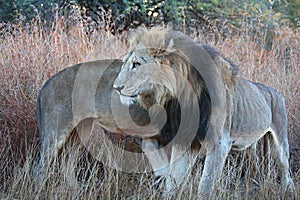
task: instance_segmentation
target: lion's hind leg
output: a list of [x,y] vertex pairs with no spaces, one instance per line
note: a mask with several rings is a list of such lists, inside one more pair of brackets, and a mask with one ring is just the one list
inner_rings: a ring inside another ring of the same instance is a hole
[[273,149],[271,146],[272,153],[273,151],[272,155],[274,155],[276,163],[277,163],[281,170],[280,179],[282,187],[283,195],[288,190],[293,191],[294,189],[294,184],[290,174],[289,161],[289,149],[287,135],[283,137],[280,137],[274,129],[271,129],[269,133],[273,137],[270,137],[271,141],[270,142],[273,147]]
[[256,141],[247,148],[245,150],[245,156],[247,160],[249,168],[246,170],[249,170],[249,175],[250,177],[254,177],[259,168],[258,164],[259,162],[259,156],[258,158],[256,151],[257,153],[257,141]]
[[[278,93],[272,91],[272,102],[271,106],[272,114],[272,122],[269,133],[271,134],[271,149],[277,163],[281,170],[281,181],[283,196],[288,190],[288,193],[293,193],[295,190],[293,181],[290,174],[289,161],[289,155],[288,132],[288,119],[286,113],[285,105],[284,100]],[[272,144],[273,146],[275,148],[272,148]]]
[[49,179],[51,177],[55,174],[57,170],[55,166],[59,164],[58,159],[58,154],[69,138],[74,128],[70,126],[65,129],[61,130],[41,130],[40,135],[39,153],[37,157],[34,169],[34,178],[35,186],[36,190],[41,190]]

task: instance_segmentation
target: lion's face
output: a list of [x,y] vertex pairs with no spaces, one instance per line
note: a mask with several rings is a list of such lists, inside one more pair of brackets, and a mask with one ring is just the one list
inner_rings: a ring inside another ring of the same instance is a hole
[[114,83],[114,87],[117,91],[120,96],[120,99],[123,104],[128,105],[134,104],[137,101],[143,104],[145,103],[145,99],[151,104],[155,103],[154,101],[157,90],[164,90],[162,89],[170,84],[167,83],[169,79],[165,77],[172,77],[169,67],[164,65],[161,59],[155,58],[149,53],[149,49],[146,48],[142,45],[138,45],[134,50],[130,52],[125,56],[123,60],[123,64],[120,72]]

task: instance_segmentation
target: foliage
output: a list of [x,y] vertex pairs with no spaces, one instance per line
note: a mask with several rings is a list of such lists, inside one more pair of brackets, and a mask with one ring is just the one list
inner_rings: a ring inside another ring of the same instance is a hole
[[14,2],[4,1],[0,1],[0,20],[5,22],[12,21],[12,20],[16,14],[16,8]]
[[0,0],[0,21],[7,22],[17,22],[17,20],[21,18],[23,22],[27,22],[35,18],[46,21],[53,21],[56,12],[59,11],[63,15],[67,15],[71,10],[70,6],[73,1],[69,0],[14,0],[4,1]]
[[[67,16],[76,9],[80,8],[82,15],[88,22],[92,22],[94,27],[104,27],[109,29],[113,32],[118,32],[144,24],[150,26],[161,24],[168,24],[174,28],[183,30],[192,27],[204,28],[208,30],[216,28],[220,31],[224,25],[229,25],[239,29],[245,22],[258,26],[262,25],[266,28],[284,23],[296,28],[300,28],[300,2],[297,0],[247,0],[240,1],[232,0],[153,0],[148,1],[142,0],[43,0],[11,0],[9,3],[2,0],[0,10],[0,21],[15,21],[21,17],[26,21],[36,18],[47,21],[52,21],[57,12],[62,16]],[[105,23],[99,23],[105,21]]]
[[124,1],[120,0],[109,1],[105,0],[76,0],[77,4],[82,8],[86,15],[90,15],[96,23],[103,16],[103,12],[111,12],[115,27],[112,28],[115,30],[125,30],[130,27],[135,27],[141,24],[145,24],[147,26],[151,26],[161,24],[170,24],[173,28],[182,29],[192,26],[205,27],[209,26],[221,29],[224,24],[229,24],[235,27],[240,28],[245,21],[251,23],[255,26],[263,24],[267,28],[271,23],[278,25],[282,23],[287,23],[294,27],[299,27],[300,3],[295,0],[276,0],[272,1],[266,0],[245,0],[241,1],[231,0],[190,0],[186,1],[168,0],[153,0],[149,1],[139,0]]
[[290,21],[293,25],[299,29],[300,29],[300,1],[298,0],[287,0],[288,4],[284,7],[286,7],[286,16],[285,14],[284,19],[286,19]]

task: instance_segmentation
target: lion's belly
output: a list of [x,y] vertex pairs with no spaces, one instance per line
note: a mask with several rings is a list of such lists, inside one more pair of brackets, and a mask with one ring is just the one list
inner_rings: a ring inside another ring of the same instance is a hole
[[243,149],[249,146],[253,143],[260,139],[265,133],[271,125],[272,116],[271,111],[268,100],[269,98],[264,96],[259,90],[254,83],[246,80],[241,80],[242,82],[236,87],[234,97],[234,108],[232,120],[231,136],[233,143],[233,148]]

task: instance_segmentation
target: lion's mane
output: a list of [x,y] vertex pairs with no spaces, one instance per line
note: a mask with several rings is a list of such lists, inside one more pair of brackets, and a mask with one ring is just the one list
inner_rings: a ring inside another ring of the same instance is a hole
[[[197,139],[203,140],[206,135],[211,114],[211,99],[215,97],[219,101],[225,101],[225,99],[218,99],[219,97],[217,93],[218,89],[225,88],[226,92],[225,98],[232,95],[230,91],[238,81],[239,73],[239,68],[229,60],[220,55],[220,53],[213,48],[207,45],[203,45],[183,34],[179,32],[160,27],[156,27],[149,30],[142,28],[135,30],[130,39],[130,51],[134,50],[136,46],[141,44],[146,47],[149,54],[160,61],[161,63],[169,66],[186,78],[193,88],[196,95],[197,95],[200,114],[199,129],[198,127]],[[180,109],[183,105],[178,106],[178,102],[174,98],[174,94],[179,91],[171,91],[168,89],[156,91],[157,102],[161,104],[166,108],[168,116],[167,124],[162,131],[162,136],[165,138],[166,142],[173,138],[179,123]],[[180,82],[176,79],[169,78],[169,80],[173,80],[172,84],[174,89],[183,87]],[[220,74],[222,80],[219,81],[223,84],[218,84],[216,73]],[[187,97],[187,104],[193,104],[193,102],[189,102],[191,99]],[[209,92],[208,85],[212,87],[213,92]],[[199,66],[201,71],[199,71],[194,67]],[[190,94],[182,94],[186,96]],[[181,90],[183,93],[185,90]]]

